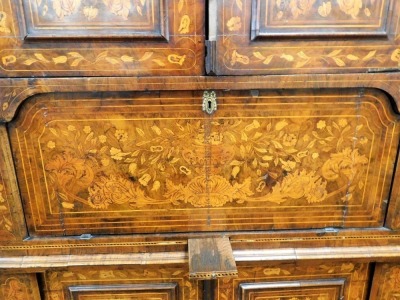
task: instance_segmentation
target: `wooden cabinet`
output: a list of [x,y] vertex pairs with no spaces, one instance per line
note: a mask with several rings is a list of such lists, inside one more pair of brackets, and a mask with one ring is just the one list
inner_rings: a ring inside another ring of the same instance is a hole
[[0,299],[67,300],[75,299],[262,300],[365,300],[399,298],[400,238],[400,215],[399,128],[400,86],[398,32],[400,4],[393,0],[161,0],[0,0]]

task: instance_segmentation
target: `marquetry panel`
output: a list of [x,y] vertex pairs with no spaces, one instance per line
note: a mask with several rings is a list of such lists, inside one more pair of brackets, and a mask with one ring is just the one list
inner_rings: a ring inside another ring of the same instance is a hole
[[371,292],[371,299],[382,300],[395,300],[400,299],[400,265],[396,264],[378,264],[375,270]]
[[18,237],[24,236],[23,214],[16,179],[9,142],[7,131],[3,124],[0,128],[0,241],[7,241],[14,240]]
[[336,300],[340,299],[351,300],[361,300],[366,299],[368,288],[369,269],[367,264],[349,262],[345,263],[303,263],[293,264],[289,263],[285,264],[273,263],[268,264],[263,263],[259,263],[255,266],[243,264],[238,264],[239,277],[236,279],[219,279],[217,285],[218,299],[262,300],[273,299],[277,299],[288,300],[292,299],[307,300]]
[[133,300],[157,299],[162,300],[201,300],[200,281],[189,281],[187,269],[181,266],[180,267],[152,266],[145,266],[115,268],[111,267],[106,269],[98,268],[87,269],[83,268],[79,269],[71,269],[59,271],[46,271],[44,275],[44,280],[46,288],[44,292],[46,300],[54,299],[65,300],[63,299],[84,300],[92,299],[101,300],[110,299]]
[[1,0],[0,8],[0,76],[44,76],[79,75],[92,76],[151,75],[199,75],[203,73],[204,41],[204,2],[196,0],[165,0],[161,1],[149,0],[103,0],[99,1],[83,0],[57,0],[53,1],[23,0],[21,4],[8,0]]
[[400,6],[398,1],[390,0],[339,0],[335,1],[315,0],[240,0],[236,1],[220,0],[218,6],[217,21],[218,25],[216,47],[215,70],[217,74],[266,74],[356,72],[369,70],[397,68],[400,60],[399,35]]
[[94,95],[80,94],[60,94],[38,96],[26,103],[17,120],[10,125],[10,132],[28,224],[31,235],[64,235],[90,233],[174,232],[189,231],[312,228],[335,226],[342,227],[371,227],[382,226],[392,177],[399,136],[398,121],[390,109],[387,97],[376,91],[318,91],[306,92],[297,90],[292,92],[279,93],[260,91],[257,97],[255,92],[218,92],[218,111],[210,117],[201,111],[202,94],[187,92],[111,94]]
[[[10,209],[10,205],[8,201],[8,197],[9,193],[8,191],[8,187],[5,182],[5,177],[3,173],[5,171],[4,160],[4,156],[2,152],[0,155],[0,240],[7,240],[14,237],[13,232],[13,222]],[[4,128],[0,128],[3,131],[2,140],[3,143],[7,141],[4,134],[5,132]]]
[[324,37],[345,35],[350,36],[363,36],[367,35],[376,36],[386,36],[389,23],[389,0],[377,0],[372,2],[360,0],[341,0],[337,1],[309,0],[302,1],[298,0],[291,1],[277,0],[260,0],[251,2],[253,6],[252,25],[253,40],[254,39],[270,36],[289,36],[298,35],[305,36],[314,35]]
[[168,28],[168,8],[165,1],[145,0],[138,1],[124,0],[106,0],[93,2],[82,0],[57,0],[50,3],[48,1],[36,0],[23,0],[24,16],[26,17],[28,38],[37,37],[56,37],[60,38],[71,37],[97,37],[97,35],[111,37],[134,37],[167,39],[165,30]]
[[107,300],[111,299],[128,300],[178,300],[178,285],[174,283],[170,284],[127,284],[121,285],[99,286],[94,285],[90,286],[77,286],[69,287],[70,294],[72,300]]
[[330,280],[292,281],[261,283],[243,283],[239,285],[239,290],[240,300],[261,300],[274,299],[289,300],[293,299],[304,300],[334,300],[343,299],[343,292],[345,281],[344,279],[332,279]]
[[40,296],[36,276],[35,274],[8,274],[3,271],[0,274],[0,299],[11,300],[17,300],[21,299],[28,300],[41,300]]

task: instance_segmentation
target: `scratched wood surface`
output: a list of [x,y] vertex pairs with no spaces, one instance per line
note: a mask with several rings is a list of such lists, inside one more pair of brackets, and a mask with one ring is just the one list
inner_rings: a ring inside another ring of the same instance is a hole
[[173,232],[223,230],[264,230],[272,228],[371,227],[382,226],[386,207],[384,200],[388,198],[398,140],[397,118],[392,112],[384,95],[374,91],[365,91],[361,94],[355,91],[297,92],[280,93],[261,91],[259,95],[252,95],[247,92],[218,92],[219,109],[210,117],[201,111],[202,92],[181,92],[117,94],[102,95],[102,100],[92,95],[61,94],[37,97],[26,103],[16,120],[10,125],[10,133],[30,235],[77,235],[87,233]]
[[104,0],[100,1],[82,0],[62,0],[48,1],[26,0],[20,1],[0,0],[0,77],[47,76],[116,76],[139,75],[143,76],[166,75],[203,75],[204,55],[204,2],[196,0],[161,0]]
[[377,1],[363,0],[339,0],[335,1],[315,0],[239,0],[235,1],[221,0],[216,2],[218,7],[216,22],[217,26],[216,51],[214,59],[214,72],[218,75],[229,75],[330,73],[363,72],[373,70],[398,69],[400,60],[399,35],[398,27],[400,12],[399,2],[394,0],[381,0]]

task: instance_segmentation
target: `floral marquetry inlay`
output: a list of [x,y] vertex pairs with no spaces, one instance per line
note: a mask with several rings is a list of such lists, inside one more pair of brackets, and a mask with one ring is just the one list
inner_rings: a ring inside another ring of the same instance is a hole
[[[78,123],[72,122],[54,122],[40,139],[44,165],[50,187],[51,202],[58,203],[57,199],[63,199],[62,206],[72,210],[78,202],[97,209],[105,209],[112,205],[128,205],[133,208],[149,205],[169,204],[180,206],[182,202],[198,207],[219,207],[231,202],[264,201],[280,204],[289,201],[304,200],[310,205],[328,200],[340,194],[342,201],[352,201],[354,193],[358,199],[364,191],[370,146],[370,142],[374,137],[368,129],[365,120],[343,118],[333,121],[316,118],[309,123],[309,131],[300,131],[307,125],[287,119],[268,120],[246,119],[215,121],[209,138],[205,138],[204,125],[201,121],[178,120],[168,121],[159,120],[150,122],[143,120],[135,123],[134,128],[118,127],[109,121],[101,125],[97,122]],[[204,175],[204,166],[210,164],[214,174],[208,176]],[[206,158],[208,143],[211,156]],[[353,146],[357,139],[357,149]]]
[[[339,15],[340,19],[350,18],[355,19],[359,17],[370,18],[372,13],[380,9],[382,1],[378,1],[379,3],[375,0],[289,0],[291,1],[279,0],[275,1],[275,6],[273,3],[274,1],[265,0],[272,3],[270,5],[274,6],[274,16],[277,20],[287,18],[293,18],[295,19],[305,17],[309,17],[316,13],[317,13],[320,18],[331,18],[335,15]],[[359,16],[361,12],[364,16]]]
[[396,300],[400,299],[400,266],[397,264],[379,264],[375,273],[374,280],[373,285],[372,283],[371,297],[378,300]]
[[61,20],[67,17],[77,15],[82,15],[89,21],[95,22],[98,19],[103,19],[106,15],[111,14],[124,20],[128,20],[128,18],[134,18],[139,19],[145,15],[152,13],[152,0],[103,0],[99,1],[77,0],[54,0],[50,1],[46,0],[30,0],[29,3],[36,6],[39,13],[38,16],[44,19]]
[[[265,207],[278,211],[283,207],[296,209],[309,209],[320,211],[332,210],[332,214],[341,212],[342,206],[349,205],[356,216],[358,207],[368,210],[378,195],[387,194],[389,181],[375,179],[383,162],[376,159],[382,151],[390,152],[392,142],[397,134],[394,121],[384,120],[377,122],[370,120],[369,104],[352,105],[350,99],[337,114],[325,114],[326,104],[307,105],[306,114],[286,113],[283,104],[258,103],[263,107],[256,116],[248,107],[242,112],[237,111],[237,107],[226,104],[211,117],[201,112],[201,101],[184,116],[173,106],[166,105],[162,114],[152,112],[152,103],[155,99],[134,99],[140,103],[136,111],[131,111],[129,102],[113,113],[112,103],[103,99],[100,107],[96,108],[100,103],[95,99],[82,101],[83,111],[64,119],[69,102],[39,102],[31,107],[25,120],[29,120],[31,113],[42,105],[46,105],[46,116],[34,115],[34,122],[16,123],[12,132],[15,149],[23,149],[17,155],[30,156],[20,141],[22,136],[32,140],[32,147],[36,153],[32,167],[44,175],[23,188],[24,192],[35,184],[38,198],[43,197],[43,209],[73,217],[75,213],[88,214],[104,211],[134,215],[141,211],[164,209],[189,212],[198,208],[250,209],[255,210]],[[24,174],[34,172],[31,166],[23,165]],[[377,190],[371,188],[372,181],[379,186]],[[90,113],[93,108],[97,111],[94,115]],[[325,113],[317,116],[316,111]],[[271,115],[269,109],[276,112]],[[378,212],[370,212],[379,216]]]
[[[217,40],[217,75],[224,75],[287,74],[292,73],[317,72],[326,73],[326,68],[335,72],[356,72],[366,69],[374,69],[395,68],[398,64],[398,34],[397,25],[399,17],[398,1],[389,0],[249,0],[231,1],[223,0],[221,7],[219,29],[222,33]],[[382,39],[383,43],[375,43],[375,39]]]
[[320,25],[324,25],[329,28],[335,29],[336,33],[345,32],[351,33],[356,28],[360,30],[367,28],[378,30],[385,30],[384,18],[389,4],[389,0],[292,0],[288,1],[284,0],[263,0],[258,4],[257,9],[260,9],[259,16],[261,22],[260,34],[276,33],[293,32],[296,30],[306,33],[311,33],[310,29],[315,31],[314,33],[326,31]]
[[218,285],[218,295],[220,299],[261,300],[335,300],[339,299],[358,300],[364,299],[363,295],[368,278],[368,265],[356,264],[349,262],[341,264],[334,264],[328,263],[319,265],[298,263],[294,265],[288,263],[279,265],[274,263],[267,266],[261,263],[256,266],[250,267],[238,264],[239,275],[237,279],[220,279]]
[[12,275],[2,274],[2,277],[0,274],[0,295],[1,299],[12,300],[40,300],[39,292],[36,280],[36,276],[33,274],[20,274]]
[[204,30],[203,26],[204,4],[203,0],[54,0],[22,0],[18,4],[8,0],[0,3],[0,72],[2,77],[51,76],[126,76],[199,75],[204,74]]
[[11,32],[10,28],[8,26],[7,21],[7,13],[3,11],[0,11],[0,37],[2,34],[6,34]]
[[144,0],[101,0],[97,1],[85,0],[24,0],[24,8],[27,18],[27,32],[29,37],[42,36],[62,37],[71,36],[97,36],[101,37],[106,35],[107,30],[111,30],[109,34],[114,35],[117,30],[119,36],[142,37],[156,37],[161,38],[165,37],[165,25],[166,9],[164,1]]
[[[45,278],[48,285],[48,293],[51,299],[70,299],[67,291],[69,290],[73,299],[85,300],[94,299],[102,300],[115,299],[119,299],[142,300],[146,299],[163,300],[196,300],[200,299],[199,281],[190,281],[188,277],[188,271],[181,267],[167,267],[162,266],[132,267],[128,267],[121,269],[114,268],[90,270],[85,269],[79,270],[49,271],[45,273]],[[101,282],[100,286],[97,285]]]

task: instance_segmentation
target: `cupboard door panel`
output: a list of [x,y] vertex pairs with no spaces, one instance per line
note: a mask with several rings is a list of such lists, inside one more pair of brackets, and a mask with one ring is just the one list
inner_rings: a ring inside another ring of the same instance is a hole
[[240,1],[218,0],[216,51],[216,66],[214,71],[220,75],[276,74],[305,73],[360,72],[397,68],[399,63],[399,35],[398,28],[400,7],[398,1],[390,0],[368,1],[356,0],[352,1],[294,0],[289,1],[261,0],[246,0]]
[[287,263],[275,263],[265,264],[260,262],[255,265],[250,265],[238,264],[239,277],[236,279],[218,279],[217,290],[219,299],[236,299],[245,300],[278,299],[287,300],[291,299],[308,300],[337,300],[342,299],[355,300],[357,299],[362,300],[366,299],[368,289],[369,269],[368,264],[348,262],[344,263],[334,263],[330,262],[322,263],[299,263],[295,264]]
[[385,95],[373,90],[319,91],[296,91],[288,92],[259,91],[258,96],[249,92],[217,92],[218,111],[211,115],[201,112],[202,95],[198,92],[140,93],[90,95],[86,94],[59,94],[38,96],[29,100],[9,128],[30,235],[64,235],[159,232],[180,232],[220,230],[254,230],[338,227],[382,227],[396,156],[399,137],[398,122]]
[[132,38],[145,38],[158,39],[166,41],[168,38],[166,30],[168,26],[167,22],[168,18],[168,1],[163,0],[159,1],[150,0],[136,1],[125,0],[121,1],[105,0],[90,6],[88,1],[68,1],[64,0],[54,1],[52,4],[44,1],[23,0],[23,10],[27,25],[26,24],[27,39],[44,38],[66,38],[70,37],[75,38],[79,37],[84,38],[92,37],[115,38],[129,37]]
[[188,272],[185,267],[169,266],[143,265],[120,268],[112,267],[104,269],[105,268],[94,267],[89,270],[84,268],[79,269],[75,268],[57,271],[46,271],[44,275],[45,289],[44,293],[47,299],[62,299],[85,300],[92,299],[101,300],[110,299],[133,300],[151,299],[170,300],[202,300],[200,281],[190,281],[188,278]]
[[0,32],[0,77],[47,76],[116,76],[139,75],[143,76],[166,75],[203,75],[204,55],[204,2],[195,0],[182,1],[174,0],[104,0],[100,1],[80,0],[63,0],[47,1],[23,0],[20,5],[17,1],[1,0],[0,6]]

